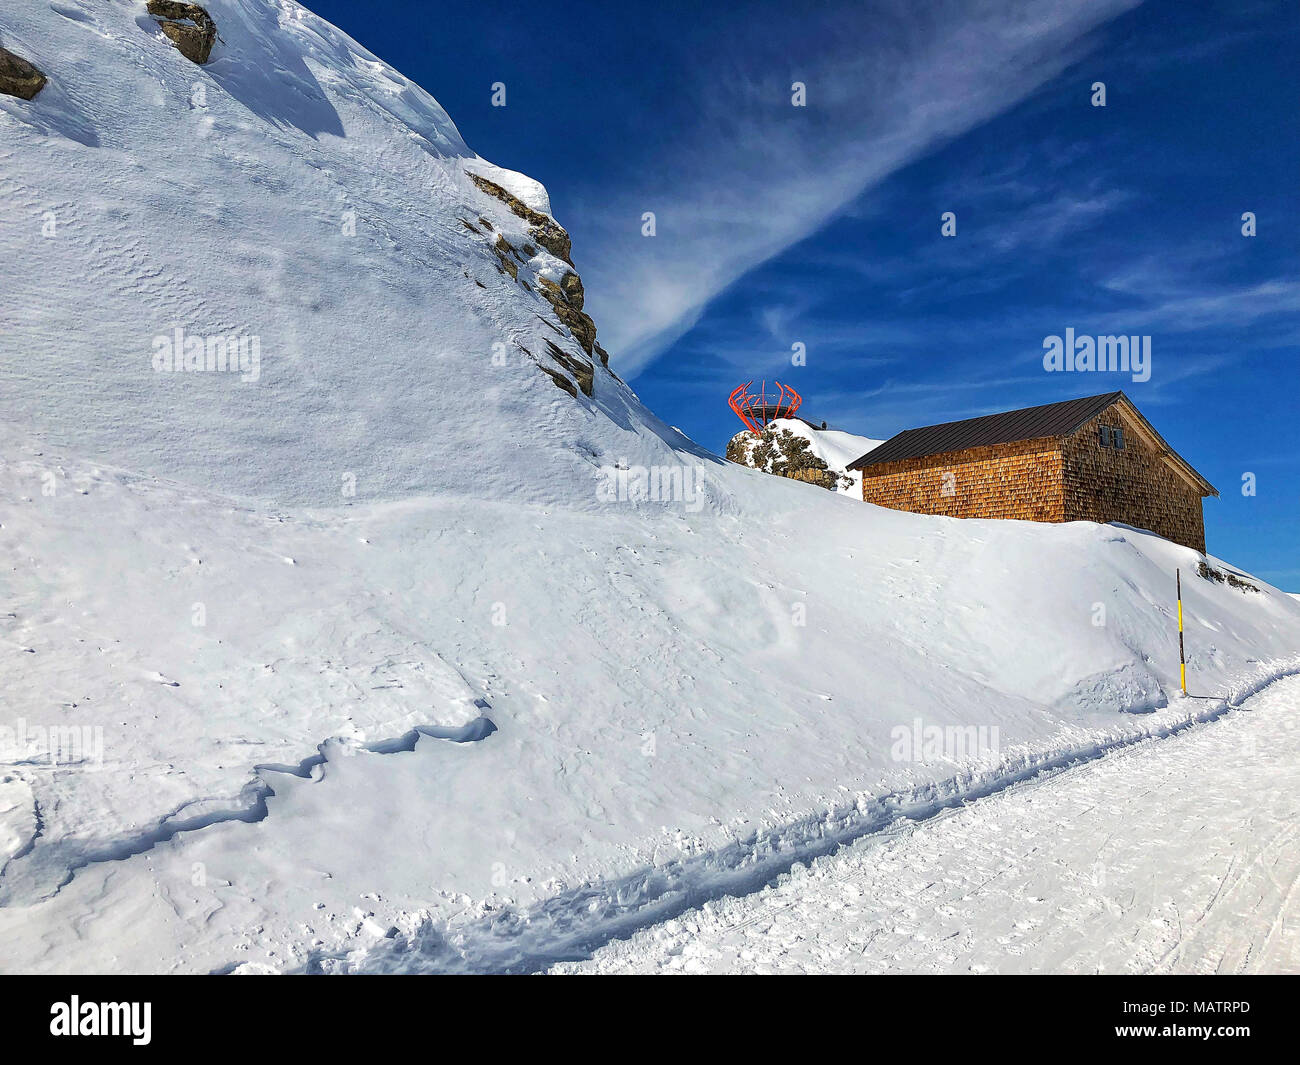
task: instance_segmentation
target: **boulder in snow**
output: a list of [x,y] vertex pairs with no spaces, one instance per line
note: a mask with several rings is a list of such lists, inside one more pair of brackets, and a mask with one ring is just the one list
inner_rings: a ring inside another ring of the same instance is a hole
[[0,94],[14,96],[24,100],[31,100],[39,93],[46,83],[46,78],[33,64],[0,46]]
[[181,2],[177,0],[149,0],[148,13],[158,19],[163,33],[174,43],[183,56],[195,63],[201,65],[207,62],[217,37],[217,30],[215,22],[204,8],[196,4]]

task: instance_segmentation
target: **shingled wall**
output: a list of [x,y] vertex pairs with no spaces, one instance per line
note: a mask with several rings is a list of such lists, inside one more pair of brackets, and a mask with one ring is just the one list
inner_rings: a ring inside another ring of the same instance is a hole
[[[895,509],[954,517],[1016,519],[1052,522],[1080,520],[1123,523],[1152,531],[1168,539],[1204,552],[1205,542],[1201,495],[1163,459],[1158,450],[1112,406],[1067,437],[1047,437],[864,466],[862,486],[864,501]],[[1126,447],[1121,449],[1100,446],[1100,426],[1123,427]]]
[[[1200,494],[1164,460],[1154,446],[1132,425],[1121,418],[1117,408],[1112,406],[1062,441],[1065,520],[1116,521],[1152,531],[1168,539],[1202,552],[1206,551],[1202,502]],[[1102,447],[1098,439],[1102,425],[1124,430],[1125,448]]]
[[1064,521],[1064,485],[1060,441],[1056,438],[1044,438],[869,465],[863,469],[863,500],[894,509],[967,518],[1006,518],[1054,522]]

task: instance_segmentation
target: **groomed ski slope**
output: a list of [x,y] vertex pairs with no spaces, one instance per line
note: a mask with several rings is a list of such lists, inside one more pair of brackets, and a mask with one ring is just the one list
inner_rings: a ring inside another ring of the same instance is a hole
[[828,857],[796,867],[773,884],[745,898],[721,898],[601,948],[590,961],[556,965],[558,973],[989,973],[1300,973],[1300,676],[1280,680],[1219,719],[1165,739],[1143,742],[1081,766],[1043,776],[921,822],[901,821]]
[[[721,462],[658,420],[617,377],[596,365],[592,397],[561,392],[538,364],[547,340],[578,350],[545,301],[498,270],[488,242],[459,223],[484,218],[522,244],[521,221],[464,174],[487,174],[539,211],[550,210],[544,188],[473,156],[436,100],[290,0],[212,0],[223,42],[202,70],[182,59],[136,2],[18,0],[0,13],[0,36],[52,79],[32,104],[0,97],[0,189],[15,219],[0,224],[0,259],[11,264],[0,315],[0,971],[423,970],[547,966],[581,943],[640,927],[659,912],[863,834],[898,805],[949,800],[1208,714],[1300,665],[1300,603],[1263,584],[1252,594],[1192,577],[1200,556],[1135,529],[955,520],[899,513]],[[257,381],[230,374],[154,372],[151,341],[178,326],[201,333],[251,331],[263,340]],[[920,728],[996,730],[996,743],[896,752],[895,732]],[[1183,571],[1193,701],[1179,695],[1174,570]],[[678,488],[655,499],[626,487],[653,469]],[[526,271],[559,273],[542,252]]]

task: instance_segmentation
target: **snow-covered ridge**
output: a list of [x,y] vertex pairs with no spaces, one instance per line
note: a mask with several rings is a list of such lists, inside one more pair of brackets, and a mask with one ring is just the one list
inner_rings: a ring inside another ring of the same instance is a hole
[[[473,173],[505,188],[531,211],[549,213],[549,198],[540,183],[475,157],[442,107],[423,90],[333,27],[290,0],[215,0],[207,6],[221,34],[208,63],[199,67],[180,54],[138,2],[15,0],[0,15],[0,36],[44,70],[50,81],[33,102],[0,96],[0,194],[7,206],[0,256],[16,266],[5,279],[0,418],[50,442],[124,466],[254,498],[321,506],[434,491],[561,499],[583,489],[589,473],[577,445],[617,444],[633,461],[650,460],[638,432],[619,432],[605,410],[631,426],[648,426],[649,452],[663,454],[656,433],[685,444],[648,414],[568,325],[584,332],[590,320],[552,292],[574,268],[531,239],[529,223],[474,183]],[[194,372],[214,346],[234,369]],[[591,394],[572,403],[555,385]],[[429,463],[429,455],[460,456],[460,462]]]
[[[284,968],[365,955],[391,927],[432,930],[385,967],[423,966],[459,914],[514,921],[631,905],[617,887],[653,892],[663,868],[713,871],[858,826],[885,796],[945,794],[1099,745],[1168,730],[1291,668],[1300,645],[1300,604],[1262,583],[1259,595],[1196,578],[1197,553],[1132,529],[949,519],[888,511],[722,461],[662,423],[584,347],[540,282],[565,283],[564,258],[529,241],[546,192],[473,156],[442,109],[421,89],[293,2],[213,0],[222,39],[204,68],[185,61],[134,1],[22,0],[0,11],[0,36],[51,78],[33,102],[0,98],[0,270],[0,967],[11,971]],[[257,372],[155,370],[153,344],[176,331],[260,338]],[[1179,693],[1173,571],[1182,569],[1191,699]],[[899,736],[970,730],[975,748],[899,744]],[[835,466],[867,449],[819,433],[820,456]],[[591,396],[547,345],[590,365]],[[467,170],[499,186],[527,210],[482,190]]]

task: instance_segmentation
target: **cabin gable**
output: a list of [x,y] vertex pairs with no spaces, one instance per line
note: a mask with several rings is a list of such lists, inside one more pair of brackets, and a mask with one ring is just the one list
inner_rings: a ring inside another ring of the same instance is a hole
[[[1146,431],[1143,419],[1118,402],[1062,440],[1064,519],[1068,521],[1120,522],[1148,530],[1204,553],[1205,543],[1201,490],[1162,445],[1163,441]],[[1122,447],[1116,446],[1116,430],[1122,434]],[[1109,443],[1103,443],[1103,430],[1107,431]]]

